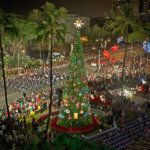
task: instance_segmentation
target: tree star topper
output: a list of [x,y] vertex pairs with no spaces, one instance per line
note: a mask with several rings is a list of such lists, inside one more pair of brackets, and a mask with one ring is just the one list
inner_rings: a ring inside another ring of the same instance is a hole
[[84,25],[84,23],[82,23],[80,19],[78,18],[74,24],[76,27],[76,28],[80,29],[82,25]]

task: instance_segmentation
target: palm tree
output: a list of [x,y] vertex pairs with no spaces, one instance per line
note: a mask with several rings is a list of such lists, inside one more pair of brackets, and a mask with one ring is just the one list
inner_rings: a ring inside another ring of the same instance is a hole
[[83,36],[87,36],[88,38],[88,42],[89,40],[90,44],[94,46],[94,44],[97,44],[98,42],[98,46],[101,42],[101,39],[106,39],[107,31],[104,27],[101,27],[96,24],[94,26],[90,28],[91,27],[86,27],[81,30]]
[[5,35],[5,39],[9,44],[11,48],[10,49],[11,53],[13,54],[12,58],[15,59],[17,58],[18,64],[17,62],[18,66],[18,75],[19,73],[20,60],[20,56],[22,53],[23,47],[25,50],[25,45],[28,41],[36,38],[36,34],[34,33],[34,29],[37,28],[37,24],[36,24],[33,22],[29,21],[26,19],[24,19],[19,16],[15,16],[12,20],[13,21],[15,26],[18,30],[18,35],[17,37],[13,37],[9,35]]
[[131,4],[126,3],[123,7],[122,11],[121,11],[120,15],[117,15],[113,21],[110,26],[113,30],[113,34],[121,33],[122,36],[123,34],[126,44],[125,49],[124,60],[123,58],[122,74],[122,88],[121,103],[121,107],[123,107],[123,96],[124,90],[123,92],[124,88],[124,76],[125,66],[127,50],[128,37],[130,33],[134,32],[135,27],[137,27],[137,24],[136,19],[133,12],[133,8]]
[[4,60],[3,52],[2,41],[3,35],[5,34],[13,36],[17,36],[17,32],[18,32],[16,27],[14,26],[14,22],[12,21],[13,19],[12,20],[13,16],[11,14],[7,14],[2,11],[2,9],[0,9],[0,47],[1,53],[2,69],[3,75],[4,87],[5,97],[5,101],[7,109],[8,115],[8,121],[10,124],[10,116],[8,104],[7,93],[6,80],[5,75],[5,71],[4,67],[5,69]]
[[[55,7],[52,3],[47,2],[41,7],[41,11],[35,11],[40,14],[39,15],[40,21],[36,22],[38,23],[38,27],[37,27],[36,31],[38,35],[37,38],[39,41],[43,41],[49,45],[50,52],[48,54],[48,61],[50,61],[50,100],[49,111],[49,115],[46,128],[46,133],[48,132],[48,128],[49,126],[51,113],[52,97],[53,92],[52,89],[52,63],[53,47],[53,43],[55,39],[58,42],[64,42],[65,38],[64,37],[66,34],[66,25],[64,22],[64,21],[67,17],[67,11],[65,8],[61,8],[57,9]],[[49,60],[49,56],[50,54],[50,58]]]
[[[28,20],[30,20],[36,23],[38,24],[36,25],[40,25],[42,20],[41,11],[38,9],[33,9],[32,12],[29,13]],[[43,43],[44,45],[44,40],[45,40],[43,35],[38,35],[36,31],[37,37],[35,39],[35,43],[39,44],[40,49],[39,47],[40,52],[39,50],[40,54],[40,60],[42,58],[41,54]],[[38,32],[39,34],[39,31]]]

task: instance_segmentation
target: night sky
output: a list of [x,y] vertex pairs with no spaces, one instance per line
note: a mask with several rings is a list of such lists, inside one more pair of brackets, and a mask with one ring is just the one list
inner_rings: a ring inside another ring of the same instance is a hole
[[47,1],[52,2],[57,6],[55,7],[59,7],[61,6],[65,7],[68,11],[70,13],[78,14],[82,16],[93,17],[98,17],[103,16],[104,12],[108,12],[111,10],[112,6],[112,0],[0,0],[0,5],[3,9],[4,11],[9,12],[15,13],[23,15],[27,15],[32,9],[36,8],[40,8],[40,6],[44,4]]

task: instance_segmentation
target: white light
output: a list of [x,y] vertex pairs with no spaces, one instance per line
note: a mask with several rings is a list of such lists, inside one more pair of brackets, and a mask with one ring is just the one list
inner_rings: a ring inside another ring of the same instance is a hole
[[143,78],[142,80],[142,83],[145,84],[146,84],[146,82]]
[[78,18],[74,24],[76,27],[76,28],[80,29],[82,26],[83,25],[85,24],[83,23],[82,23],[80,19]]

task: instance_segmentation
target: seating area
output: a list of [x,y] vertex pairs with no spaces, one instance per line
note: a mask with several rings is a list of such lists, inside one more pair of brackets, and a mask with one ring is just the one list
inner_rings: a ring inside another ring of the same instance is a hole
[[145,137],[146,137],[150,136],[150,131],[149,133],[150,126],[150,122],[149,118],[145,115],[141,115],[138,119],[132,121],[125,124],[122,129],[117,129],[117,128],[110,131],[102,134],[102,133],[97,134],[92,136],[87,139],[90,141],[98,141],[101,143],[99,144],[104,144],[109,147],[119,149],[117,150],[122,150],[128,147],[132,144],[143,139]]

